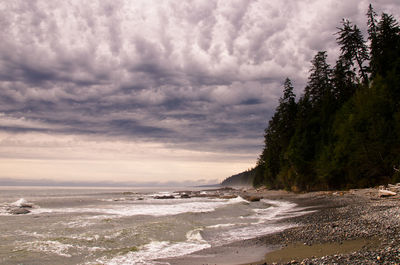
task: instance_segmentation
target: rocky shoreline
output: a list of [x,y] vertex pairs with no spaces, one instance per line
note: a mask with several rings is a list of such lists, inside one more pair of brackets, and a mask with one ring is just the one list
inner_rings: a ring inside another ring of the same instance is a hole
[[[280,242],[284,247],[290,244],[299,243],[311,246],[318,244],[331,243],[336,243],[343,244],[343,242],[359,239],[365,239],[375,243],[371,245],[365,244],[358,249],[347,253],[340,253],[313,258],[312,256],[301,260],[294,258],[289,261],[280,263],[287,264],[398,264],[400,260],[400,201],[398,195],[390,197],[381,197],[378,189],[365,189],[361,190],[353,190],[346,192],[328,192],[312,193],[296,196],[297,203],[312,204],[318,204],[323,205],[316,213],[304,216],[297,217],[291,220],[302,225],[282,232]],[[265,237],[265,243],[268,244],[269,239]],[[269,260],[271,264],[274,261]]]
[[[397,194],[386,197],[382,195],[382,190],[389,190],[389,187],[333,192],[314,192],[302,194],[296,194],[283,191],[274,191],[247,189],[229,190],[230,195],[239,195],[245,198],[262,198],[284,200],[296,203],[301,207],[306,207],[316,210],[312,213],[284,220],[282,222],[295,223],[299,225],[281,232],[256,238],[233,243],[223,248],[203,250],[190,256],[167,260],[171,265],[178,264],[238,264],[227,256],[225,262],[217,262],[212,256],[225,249],[229,249],[233,253],[237,253],[243,248],[247,249],[265,247],[265,259],[246,264],[258,265],[265,264],[400,264],[400,197],[394,189],[400,188],[392,185],[391,190]],[[196,259],[196,257],[211,257],[207,259]],[[228,195],[225,189],[224,196]]]

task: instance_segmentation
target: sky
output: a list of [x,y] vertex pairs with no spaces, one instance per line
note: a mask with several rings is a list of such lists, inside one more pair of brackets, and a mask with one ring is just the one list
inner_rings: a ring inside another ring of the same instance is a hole
[[[301,94],[306,83],[311,60],[318,50],[327,50],[330,63],[335,63],[338,51],[334,35],[343,17],[349,19],[365,31],[366,13],[370,1],[308,0],[289,1],[285,0],[195,0],[191,1],[165,0],[68,0],[5,0],[0,2],[0,184],[5,181],[39,180],[43,183],[73,181],[99,182],[205,184],[216,183],[231,175],[253,167],[263,147],[263,133],[281,95],[283,81],[287,76],[293,81],[297,95]],[[400,2],[396,0],[381,0],[371,2],[378,13],[387,12],[398,18],[400,13]]]

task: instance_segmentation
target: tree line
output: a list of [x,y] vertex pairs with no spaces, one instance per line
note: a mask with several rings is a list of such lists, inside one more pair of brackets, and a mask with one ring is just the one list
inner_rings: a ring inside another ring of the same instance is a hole
[[382,13],[379,17],[370,4],[367,14],[368,37],[364,37],[358,26],[347,20],[343,20],[336,34],[337,42],[340,48],[340,54],[333,67],[328,63],[326,50],[318,52],[312,60],[307,84],[302,95],[296,101],[292,81],[288,78],[284,81],[283,92],[276,109],[265,130],[264,141],[265,145],[256,165],[251,174],[254,186],[265,186],[272,189],[282,188],[294,191],[324,189],[341,189],[372,186],[384,183],[400,181],[400,173],[398,169],[400,162],[400,27],[392,15]]

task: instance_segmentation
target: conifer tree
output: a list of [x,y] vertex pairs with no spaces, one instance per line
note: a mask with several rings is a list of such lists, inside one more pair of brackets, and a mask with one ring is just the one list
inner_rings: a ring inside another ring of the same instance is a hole
[[341,53],[333,69],[328,65],[326,51],[318,52],[312,60],[308,82],[304,93],[296,104],[291,81],[286,79],[283,88],[283,95],[279,100],[279,104],[265,131],[265,147],[254,170],[254,184],[275,188],[283,188],[293,190],[301,190],[364,187],[387,183],[391,181],[400,181],[400,174],[392,168],[400,167],[400,28],[393,16],[383,13],[379,21],[377,21],[375,12],[370,4],[367,14],[368,38],[370,42],[369,50],[359,28],[344,19],[337,38]]
[[323,98],[326,94],[331,92],[332,87],[331,86],[331,78],[332,70],[327,62],[327,56],[326,51],[319,51],[315,56],[311,62],[312,66],[310,71],[310,75],[308,79],[308,84],[305,90],[305,92],[313,105],[317,105]]
[[352,66],[356,62],[362,79],[365,84],[368,84],[368,79],[366,66],[363,64],[369,59],[368,50],[365,41],[361,32],[356,25],[352,25],[350,21],[344,19],[342,22],[342,26],[337,33],[338,37],[337,38],[338,43],[341,47],[340,46],[341,54],[341,58],[349,62]]
[[379,75],[386,76],[386,74],[396,66],[396,67],[400,68],[398,60],[400,56],[400,28],[397,22],[392,15],[390,15],[383,13],[379,22],[376,29],[376,45],[375,50],[371,59],[372,73],[373,76]]

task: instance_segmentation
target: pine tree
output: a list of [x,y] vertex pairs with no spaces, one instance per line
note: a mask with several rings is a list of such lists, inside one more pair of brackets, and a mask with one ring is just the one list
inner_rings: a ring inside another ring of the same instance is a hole
[[366,66],[364,66],[364,62],[368,61],[369,57],[368,53],[368,49],[365,43],[362,33],[356,25],[352,25],[350,21],[344,19],[342,22],[342,26],[337,33],[338,37],[337,38],[338,44],[340,45],[341,55],[342,60],[348,61],[353,67],[355,61],[356,62],[362,79],[365,84],[368,84],[368,79]]
[[333,94],[337,102],[338,106],[344,103],[353,95],[355,91],[357,86],[356,81],[356,74],[352,71],[350,63],[342,58],[339,58],[336,63],[335,67],[334,67],[332,76],[333,88]]
[[376,45],[375,50],[371,59],[372,75],[375,76],[378,74],[384,76],[391,70],[396,67],[400,68],[399,64],[400,50],[400,28],[397,22],[392,15],[390,15],[383,13],[379,22],[376,29]]
[[332,88],[331,85],[331,78],[332,70],[326,60],[327,56],[326,51],[319,51],[315,56],[311,62],[312,66],[310,71],[310,75],[308,79],[308,84],[305,90],[305,93],[310,100],[313,105],[318,105],[318,103],[322,101],[322,99],[326,94],[330,93]]

